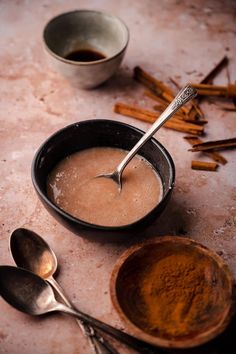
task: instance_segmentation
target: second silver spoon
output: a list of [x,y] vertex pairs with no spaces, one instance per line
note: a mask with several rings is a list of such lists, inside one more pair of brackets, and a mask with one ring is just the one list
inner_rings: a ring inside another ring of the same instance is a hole
[[[65,295],[64,292],[53,276],[57,269],[57,259],[55,254],[46,242],[46,241],[33,231],[23,228],[18,228],[12,233],[10,239],[10,249],[16,265],[30,271],[41,277],[49,283],[59,295],[67,306],[73,309],[73,306]],[[107,343],[102,336],[95,332],[92,326],[85,324],[82,321],[78,320],[77,321],[82,331],[90,340],[92,347],[96,354],[118,354],[118,352]]]

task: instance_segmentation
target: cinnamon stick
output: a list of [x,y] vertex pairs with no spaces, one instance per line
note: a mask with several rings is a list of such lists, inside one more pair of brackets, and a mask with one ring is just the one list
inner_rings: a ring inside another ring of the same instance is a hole
[[[216,76],[224,67],[228,65],[228,57],[226,56],[224,56],[215,66],[200,82],[200,84],[211,84],[213,80]],[[194,99],[194,101],[192,101],[192,105],[197,105],[197,107],[196,106],[191,108],[189,112],[189,117],[194,120],[195,120],[196,116],[196,113],[199,114],[200,112],[198,111],[197,113],[196,111],[196,107],[200,110],[200,108],[197,104],[201,99],[203,97],[206,95],[210,95],[209,92],[201,92],[199,91],[198,93],[199,95],[197,99]],[[179,85],[172,79],[171,79],[174,84]],[[221,92],[218,94],[221,95]]]
[[165,123],[164,126],[166,128],[171,129],[182,132],[188,133],[194,135],[202,135],[204,132],[204,127],[202,126],[196,125],[196,124],[178,121],[174,121],[171,119]]
[[230,74],[228,64],[226,67],[226,72],[227,80],[228,84],[231,84]]
[[236,111],[236,106],[230,105],[221,105],[220,108],[226,111]]
[[[114,112],[128,116],[134,118],[151,123],[154,123],[156,119],[160,116],[156,113],[152,111],[136,106],[130,105],[120,102],[119,102],[114,105]],[[171,119],[167,121],[164,125],[165,128],[171,129],[187,133],[195,135],[199,135],[203,134],[204,130],[204,128],[205,127],[194,124],[185,122],[175,117],[172,117]]]
[[169,78],[170,80],[177,88],[179,91],[181,88],[181,87],[177,81],[171,77]]
[[194,120],[190,117],[188,115],[185,119],[184,117],[184,121],[192,123],[199,125],[204,125],[208,123],[208,120],[204,119],[196,119]]
[[192,86],[196,88],[198,92],[199,95],[218,96],[226,97],[231,98],[236,98],[236,85],[234,84],[230,84],[226,86],[215,85],[203,84],[192,84]]
[[228,65],[228,57],[226,56],[224,56],[215,66],[201,81],[200,83],[203,84],[208,84],[212,83],[213,80],[216,76],[224,67]]
[[[158,95],[158,93],[157,90],[154,90],[150,91],[146,90],[145,92],[144,90],[144,94],[150,98],[157,101],[158,102],[162,104],[167,106],[167,105],[173,101],[174,97],[174,96],[165,95],[164,93],[160,91]],[[184,114],[188,114],[188,110],[186,107],[182,106],[179,110],[179,112],[181,112]]]
[[[198,118],[204,118],[204,114],[199,105],[198,104],[196,99],[193,99],[190,104],[190,107],[188,113],[187,111],[188,121],[194,122],[198,121]],[[179,89],[181,89],[181,86],[172,78],[169,79],[175,84],[175,86]]]
[[[155,78],[138,66],[137,65],[134,69],[134,78],[145,86],[155,95],[161,98],[168,103],[170,103],[174,100],[174,95],[171,89],[160,81]],[[180,110],[187,114],[188,112],[187,108],[185,107],[181,107]],[[154,98],[153,95],[152,98]]]
[[[213,80],[216,76],[228,63],[228,57],[226,56],[224,56],[215,66],[200,82],[202,84],[211,84]],[[196,117],[196,109],[193,107],[192,107],[188,114],[190,118],[195,119]],[[198,97],[194,99],[194,102],[198,103],[205,97],[200,95]],[[198,107],[200,108],[199,105]]]
[[166,100],[155,94],[152,91],[146,90],[144,92],[145,95],[154,100],[158,102],[163,105],[165,105],[166,108],[169,102],[166,101]]
[[[153,108],[155,111],[158,111],[162,113],[167,107],[169,105],[164,105],[160,104],[158,105],[154,105]],[[178,117],[181,120],[186,120],[188,119],[180,110],[178,111],[174,114],[174,117]]]
[[[174,117],[178,118],[180,120],[191,123],[199,125],[203,125],[208,123],[208,121],[204,119],[198,120],[193,120],[187,116],[185,115],[180,111],[176,113],[175,113]],[[156,110],[162,112],[168,106],[157,105],[155,105],[153,106],[154,110]]]
[[[204,118],[204,114],[201,108],[198,104],[197,100],[195,99],[193,99],[192,102],[192,107],[191,105],[190,109],[188,113],[188,115],[190,119],[194,119],[194,117],[192,117],[190,113],[192,109],[193,110],[196,112],[195,115],[195,116],[200,118]],[[196,121],[196,118],[195,119]]]
[[[197,89],[217,91],[226,91],[228,87],[228,86],[219,85],[207,84],[192,84],[194,88],[195,87]],[[236,85],[232,85],[231,83],[231,86],[236,86]]]
[[213,162],[209,162],[199,161],[193,160],[191,164],[191,168],[195,170],[201,170],[212,171],[216,171],[219,165],[217,163]]
[[230,139],[218,140],[214,141],[210,141],[193,145],[193,148],[188,151],[200,151],[217,150],[231,148],[232,148],[236,147],[236,138],[232,138]]
[[[114,106],[114,112],[131,117],[146,121],[150,123],[154,123],[157,118],[158,118],[160,114],[140,107],[120,102],[117,102]],[[172,116],[171,120],[177,120],[181,122],[182,121],[182,117],[177,113],[173,116]],[[161,108],[157,110],[161,110],[161,112],[166,108],[160,107]]]
[[140,67],[138,66],[137,65],[134,69],[134,77],[137,81],[141,83],[150,89],[150,90],[159,95],[161,95],[164,93],[165,93],[168,100],[170,99],[172,102],[173,97],[173,93],[171,89],[145,71]]
[[207,90],[202,90],[198,89],[197,92],[198,95],[201,96],[211,96],[226,97],[224,93],[222,91],[218,90],[219,91]]
[[127,104],[121,102],[117,102],[114,106],[114,112],[127,116],[141,120],[151,123],[154,123],[159,115],[158,113],[154,112],[151,111],[140,107]]
[[[201,152],[211,158],[215,161],[224,165],[225,164],[228,162],[222,155],[214,151],[210,152],[204,151],[206,152]],[[184,139],[189,142],[192,146],[197,144],[201,144],[203,141],[199,138],[195,136],[185,136]]]

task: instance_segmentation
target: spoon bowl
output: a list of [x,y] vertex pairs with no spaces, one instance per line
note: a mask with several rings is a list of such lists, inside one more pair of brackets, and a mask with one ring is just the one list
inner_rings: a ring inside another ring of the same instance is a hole
[[0,295],[11,305],[18,310],[26,313],[32,315],[41,315],[53,311],[56,304],[54,300],[54,294],[52,288],[42,279],[33,273],[20,268],[9,266],[0,266]]
[[21,267],[30,271],[36,274],[42,278],[46,279],[52,276],[56,271],[58,266],[57,261],[56,255],[46,242],[38,235],[34,232],[30,230],[24,228],[20,228],[13,231],[10,238],[10,246],[11,252],[17,266]]

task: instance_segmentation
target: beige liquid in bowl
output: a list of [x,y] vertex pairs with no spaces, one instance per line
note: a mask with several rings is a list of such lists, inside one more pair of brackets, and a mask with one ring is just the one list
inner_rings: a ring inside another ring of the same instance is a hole
[[117,184],[113,180],[105,178],[94,178],[99,174],[113,171],[125,156],[127,152],[121,149],[104,147],[95,147],[72,154],[57,164],[48,177],[47,186],[47,192],[49,199],[66,212],[79,219],[94,224],[104,226],[120,226],[132,223],[140,219],[150,212],[162,199],[163,191],[162,183],[159,176],[152,167],[145,159],[138,155],[134,157],[124,170],[122,179],[123,183],[121,192],[119,192]]

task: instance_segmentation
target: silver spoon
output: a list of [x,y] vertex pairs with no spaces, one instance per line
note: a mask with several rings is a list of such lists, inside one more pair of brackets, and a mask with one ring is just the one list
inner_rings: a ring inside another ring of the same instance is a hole
[[[30,230],[22,228],[18,228],[12,233],[10,239],[10,249],[14,260],[17,265],[36,274],[48,282],[60,296],[67,306],[73,307],[60,286],[56,281],[53,276],[57,269],[57,259],[55,254],[43,238],[34,232]],[[77,321],[82,331],[89,339],[93,349],[96,354],[117,354],[119,353],[106,342],[104,338],[97,334],[91,326],[84,324],[82,321],[78,320]]]
[[197,95],[197,90],[189,85],[188,85],[182,89],[159,117],[157,120],[150,128],[135,145],[116,168],[113,172],[100,174],[95,177],[103,177],[110,178],[118,184],[119,192],[122,188],[122,175],[123,171],[132,158],[136,155],[138,151],[156,132],[165,122],[169,119],[186,103]]
[[[61,303],[56,300],[52,288],[44,279],[33,273],[24,269],[11,266],[0,266],[0,295],[11,305],[15,308],[30,315],[40,315],[56,311],[60,311],[74,316],[88,324],[110,335],[131,347],[141,353],[151,354],[156,352],[152,346],[134,337],[88,315],[74,308],[69,307],[66,305]],[[158,349],[159,354],[162,351]]]

